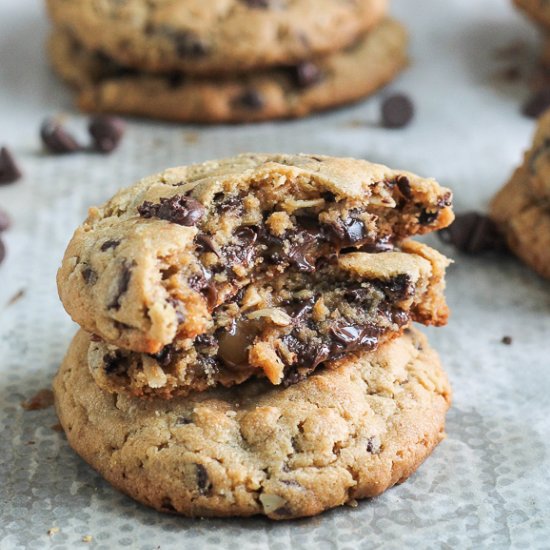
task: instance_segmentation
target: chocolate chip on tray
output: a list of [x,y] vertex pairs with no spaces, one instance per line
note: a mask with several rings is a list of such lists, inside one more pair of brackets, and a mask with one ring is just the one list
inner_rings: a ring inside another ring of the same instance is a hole
[[501,343],[505,345],[511,345],[513,341],[511,336],[505,336],[501,339]]
[[505,241],[503,236],[496,225],[488,216],[475,212],[469,212],[457,215],[453,224],[437,233],[444,243],[452,245],[460,251],[470,254],[476,254],[487,251],[501,251],[506,248]]
[[92,148],[102,153],[111,153],[119,144],[124,134],[125,128],[125,122],[118,117],[100,115],[90,118],[88,129],[93,141]]
[[4,185],[13,183],[21,178],[22,174],[10,150],[6,147],[0,147],[0,185]]
[[414,105],[410,99],[405,94],[395,94],[386,98],[383,103],[381,108],[382,120],[382,126],[386,128],[396,129],[405,127],[410,123],[414,116]]
[[40,137],[46,149],[53,154],[68,154],[77,152],[83,150],[83,148],[73,136],[64,128],[60,122],[54,119],[48,119],[43,122],[40,131]]

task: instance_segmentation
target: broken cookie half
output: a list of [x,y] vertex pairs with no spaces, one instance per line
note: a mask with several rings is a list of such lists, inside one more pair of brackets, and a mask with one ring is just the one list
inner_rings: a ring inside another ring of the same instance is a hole
[[434,250],[420,243],[406,242],[397,250],[380,253],[351,252],[342,254],[337,260],[319,266],[311,273],[291,269],[276,277],[259,279],[245,287],[213,311],[211,326],[207,332],[193,339],[180,340],[166,346],[155,355],[126,351],[98,340],[90,342],[88,364],[95,381],[101,388],[111,392],[168,398],[208,389],[217,385],[230,386],[241,383],[253,376],[266,377],[273,384],[287,386],[302,380],[319,366],[357,352],[372,351],[384,342],[396,337],[413,321],[440,326],[446,322],[448,311],[443,295],[445,269],[449,261]]
[[[310,351],[301,344],[319,341],[319,359],[339,352],[324,334],[339,332],[322,316],[332,314],[368,325],[373,319],[359,319],[365,302],[395,305],[399,302],[379,281],[392,279],[368,275],[368,270],[390,252],[395,259],[409,253],[395,251],[403,239],[445,227],[452,222],[451,192],[434,181],[360,160],[304,155],[247,155],[168,170],[121,191],[101,207],[91,209],[87,220],[74,234],[58,274],[58,289],[64,306],[75,321],[100,340],[118,348],[150,355],[142,369],[157,372],[158,359],[173,350],[179,356],[188,352],[209,358],[220,346],[220,337],[213,346],[209,338],[222,328],[221,350],[240,347],[234,343],[243,338],[254,366],[262,368],[274,382],[280,382]],[[304,290],[312,293],[302,304],[304,322],[296,329],[297,304],[283,304],[284,300],[297,301]],[[367,298],[345,299],[360,288]],[[402,285],[406,295],[417,281]],[[407,321],[390,318],[387,322],[396,326]],[[354,332],[340,336],[345,340],[355,340]],[[375,321],[376,332],[385,326],[381,319]],[[354,259],[352,251],[365,253]],[[395,276],[407,275],[405,268]],[[417,311],[424,308],[418,299]]]

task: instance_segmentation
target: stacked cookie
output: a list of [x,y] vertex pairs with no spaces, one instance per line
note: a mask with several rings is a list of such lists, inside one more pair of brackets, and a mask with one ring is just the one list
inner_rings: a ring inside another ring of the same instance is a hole
[[266,515],[276,520],[311,515],[358,498],[374,496],[409,476],[444,436],[444,422],[451,391],[436,354],[411,324],[413,320],[428,325],[445,325],[448,311],[443,294],[446,257],[408,238],[445,227],[452,221],[451,193],[434,181],[359,160],[300,155],[249,155],[164,171],[120,192],[104,205],[92,210],[69,244],[58,277],[59,296],[70,315],[81,327],[53,384],[59,418],[74,449],[114,485],[140,501],[161,510],[195,516]]
[[55,27],[49,43],[50,58],[56,71],[77,90],[79,107],[87,111],[100,111],[192,122],[237,122],[296,117],[361,99],[390,81],[406,64],[406,34],[402,25],[387,17],[387,0],[302,0],[290,2],[283,0],[234,0],[210,2],[199,0],[165,0],[157,3],[139,0],[92,2],[88,0],[47,0],[49,12]]
[[523,261],[543,277],[550,278],[550,111],[547,111],[539,120],[532,147],[526,152],[523,164],[515,172],[510,180],[492,200],[490,215],[503,231],[510,249]]

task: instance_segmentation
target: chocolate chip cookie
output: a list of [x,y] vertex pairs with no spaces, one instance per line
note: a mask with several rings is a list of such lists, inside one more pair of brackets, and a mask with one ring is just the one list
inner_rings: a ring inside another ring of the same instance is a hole
[[550,27],[550,2],[547,0],[514,0],[515,4],[537,23],[540,24],[546,28]]
[[71,32],[88,51],[104,54],[122,66],[133,67],[145,72],[161,72],[184,71],[188,73],[213,74],[242,72],[278,65],[292,65],[304,59],[327,54],[351,45],[362,34],[381,20],[387,10],[387,0],[208,0],[164,0],[152,2],[145,0],[104,0],[98,3],[87,0],[47,0],[50,17],[56,25]]
[[333,369],[325,369],[286,389],[275,388],[263,381],[250,381],[234,388],[213,390],[182,399],[146,401],[124,395],[113,396],[103,391],[94,383],[87,365],[88,335],[82,331],[76,336],[54,382],[57,412],[70,444],[87,462],[117,488],[139,501],[160,511],[191,516],[241,516],[264,515],[277,520],[315,515],[327,509],[360,499],[377,496],[390,487],[407,479],[444,437],[445,415],[450,403],[450,388],[437,356],[420,333],[412,331],[373,352],[342,359]]
[[249,285],[229,302],[220,306],[212,314],[213,323],[207,332],[193,340],[180,340],[166,346],[159,353],[151,355],[125,351],[97,340],[91,343],[88,355],[88,363],[96,383],[105,390],[116,393],[127,392],[136,396],[157,396],[165,398],[202,391],[217,385],[230,386],[241,383],[253,376],[266,376],[272,384],[290,385],[306,377],[318,367],[349,353],[376,349],[380,343],[399,335],[411,320],[440,325],[446,322],[448,311],[443,295],[446,258],[425,245],[410,242],[404,244],[401,251],[370,254],[359,252],[342,254],[337,262],[320,266],[313,274],[291,270],[275,279],[262,279]]
[[451,192],[431,180],[364,161],[307,155],[268,155],[248,154],[228,159],[172,169],[145,179],[134,186],[121,191],[100,208],[90,208],[89,216],[70,242],[58,274],[58,288],[64,307],[79,325],[107,342],[128,350],[156,354],[176,340],[193,339],[208,332],[214,325],[212,312],[233,301],[243,299],[251,284],[262,280],[271,284],[284,274],[312,275],[322,266],[335,261],[341,251],[386,252],[408,237],[445,227],[452,221]]
[[186,122],[245,122],[298,117],[362,99],[389,82],[404,68],[407,62],[407,36],[403,27],[394,21],[387,19],[347,49],[323,58],[300,62],[294,65],[226,76],[206,77],[195,77],[179,72],[156,74],[125,68],[102,54],[89,53],[64,30],[56,30],[50,39],[49,50],[54,69],[77,90],[77,104],[82,110],[96,112],[112,112]]
[[539,119],[532,147],[527,152],[522,166],[516,171],[509,182],[494,198],[491,205],[491,216],[505,234],[509,248],[527,264],[543,277],[550,278],[550,111]]

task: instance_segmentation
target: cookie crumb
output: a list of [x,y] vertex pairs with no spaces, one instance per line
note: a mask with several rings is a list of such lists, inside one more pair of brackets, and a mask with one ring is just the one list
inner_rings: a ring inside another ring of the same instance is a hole
[[501,343],[505,345],[512,345],[513,339],[512,341],[512,337],[508,336],[504,336],[501,340]]
[[48,528],[47,535],[51,537],[58,533],[60,530],[60,528],[58,527],[53,527],[49,529]]
[[91,543],[93,541],[93,537],[90,535],[84,535],[81,540],[86,543]]
[[34,396],[27,400],[22,402],[21,405],[26,411],[40,410],[48,408],[52,406],[54,402],[54,398],[52,390],[48,389],[42,389],[37,392]]
[[10,306],[14,304],[22,298],[25,294],[25,289],[21,289],[15,293],[7,302],[6,307]]

